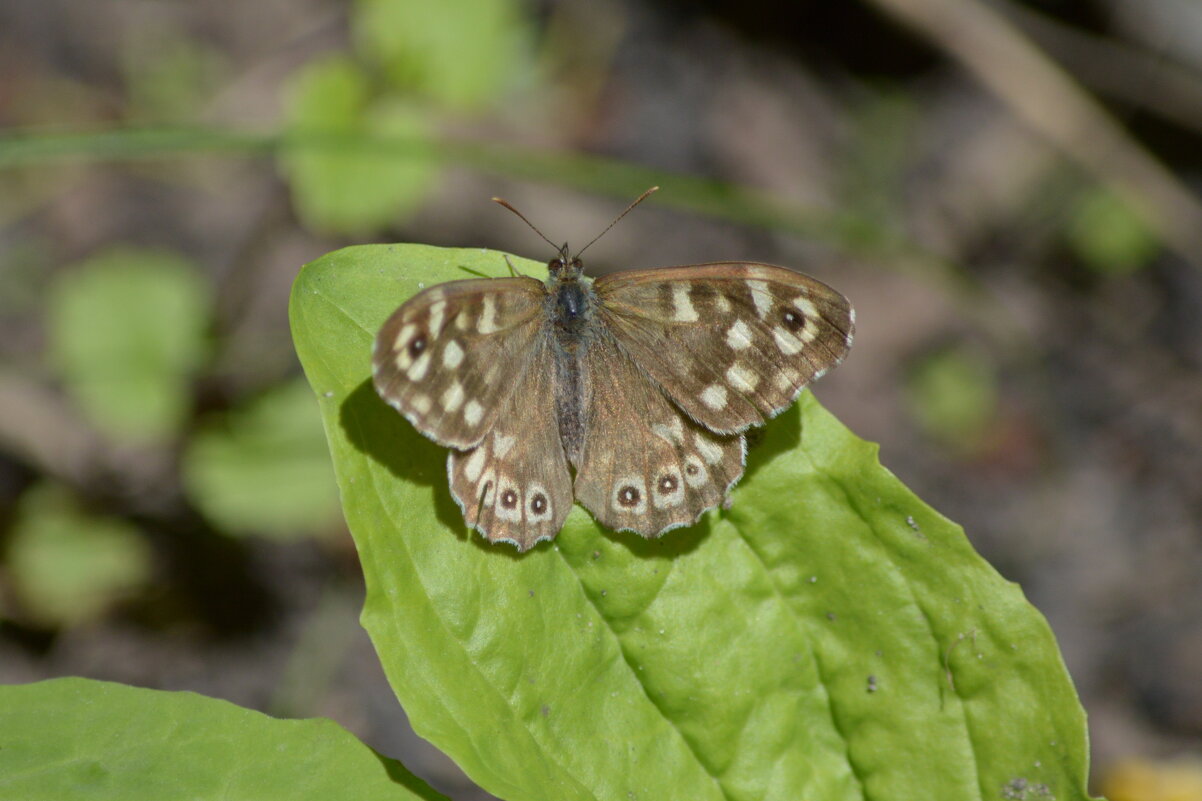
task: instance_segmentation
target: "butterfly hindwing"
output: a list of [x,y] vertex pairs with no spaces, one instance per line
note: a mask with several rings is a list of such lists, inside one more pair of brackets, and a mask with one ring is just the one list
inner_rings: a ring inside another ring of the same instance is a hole
[[586,391],[585,434],[576,467],[575,496],[603,525],[615,530],[631,530],[650,538],[668,530],[693,523],[704,511],[723,503],[731,486],[741,477],[744,467],[744,441],[742,436],[719,436],[702,428],[669,401],[660,388],[619,347],[611,337],[599,334],[590,345],[582,366]]
[[690,417],[716,433],[733,433],[765,421],[789,406],[805,386],[839,363],[848,351],[854,331],[854,313],[844,296],[813,278],[776,266],[741,263],[714,263],[695,266],[621,272],[600,277],[592,284],[600,303],[600,317],[633,360],[652,377]]
[[547,292],[542,282],[526,277],[474,279],[444,283],[422,291],[400,306],[381,328],[373,347],[373,380],[378,393],[420,431],[441,445],[464,449],[476,446],[490,429],[512,390],[515,366],[527,359],[542,322]]
[[554,371],[546,369],[551,346],[548,338],[540,335],[532,344],[528,357],[507,379],[515,388],[494,418],[493,425],[476,447],[466,451],[453,450],[447,459],[450,488],[469,526],[480,530],[490,541],[510,541],[524,551],[539,541],[556,536],[573,503],[570,477],[555,415]]

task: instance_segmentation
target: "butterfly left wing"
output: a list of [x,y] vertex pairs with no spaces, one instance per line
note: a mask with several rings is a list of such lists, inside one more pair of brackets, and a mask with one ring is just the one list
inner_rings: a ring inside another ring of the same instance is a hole
[[793,404],[803,387],[837,365],[849,351],[854,331],[854,312],[845,296],[815,279],[781,267],[747,263],[713,263],[703,265],[622,272],[599,277],[592,286],[600,302],[598,314],[623,348],[694,421],[717,433],[734,433],[763,422]]
[[448,458],[448,475],[451,492],[462,511],[467,524],[492,541],[510,541],[523,552],[538,542],[556,536],[572,506],[572,486],[555,412],[555,395],[550,338],[542,333],[534,339],[518,373],[512,380],[513,390],[499,411],[491,428],[476,447],[465,451],[452,450]]
[[533,345],[543,322],[546,291],[541,281],[526,277],[455,280],[428,288],[403,303],[382,326],[373,344],[372,377],[379,395],[408,419],[422,433],[441,445],[464,449],[476,446],[491,428],[498,413],[513,390],[512,376]]

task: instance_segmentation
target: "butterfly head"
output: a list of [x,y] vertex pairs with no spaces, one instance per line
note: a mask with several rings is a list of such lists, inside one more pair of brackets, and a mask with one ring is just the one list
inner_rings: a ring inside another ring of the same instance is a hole
[[559,249],[559,254],[548,263],[548,268],[550,275],[551,283],[555,284],[570,283],[578,281],[583,273],[583,265],[581,259],[577,256],[570,256],[567,243],[564,243]]

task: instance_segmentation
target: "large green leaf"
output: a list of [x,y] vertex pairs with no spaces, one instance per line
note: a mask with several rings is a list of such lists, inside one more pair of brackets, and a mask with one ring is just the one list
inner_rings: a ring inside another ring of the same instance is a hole
[[1082,712],[1044,618],[972,551],[961,530],[927,507],[878,464],[876,446],[853,437],[807,393],[797,407],[771,423],[749,455],[747,476],[733,494],[733,507],[655,541],[603,531],[578,507],[557,539],[523,555],[467,532],[446,485],[443,453],[376,397],[368,375],[372,335],[394,307],[423,285],[477,274],[504,275],[502,253],[399,245],[346,248],[306,266],[294,285],[290,315],[297,349],[321,405],[347,517],[365,569],[369,591],[363,620],[414,728],[449,754],[484,788],[507,799],[991,799],[1046,789],[1059,800],[1086,798],[1086,734]]
[[169,799],[245,801],[286,799],[290,801],[330,801],[336,799],[411,801],[444,799],[398,763],[377,754],[331,720],[279,720],[223,701],[185,692],[163,692],[70,677],[26,685],[0,686],[0,798],[16,801],[54,801],[96,799],[119,801],[165,801]]

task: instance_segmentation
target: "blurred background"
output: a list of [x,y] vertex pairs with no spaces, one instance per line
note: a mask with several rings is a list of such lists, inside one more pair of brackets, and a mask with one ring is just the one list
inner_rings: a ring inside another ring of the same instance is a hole
[[554,254],[522,224],[487,200],[504,195],[554,239],[583,244],[649,184],[664,188],[588,252],[591,272],[737,258],[793,265],[836,286],[858,307],[859,330],[850,360],[816,387],[820,401],[862,437],[882,443],[882,462],[926,500],[965,528],[974,545],[1049,618],[1090,718],[1095,788],[1114,799],[1202,799],[1202,6],[1192,0],[706,0],[361,0],[11,1],[0,4],[0,682],[76,674],[158,688],[194,690],[282,716],[328,715],[457,799],[488,798],[408,728],[357,620],[363,590],[353,546],[342,522],[315,403],[300,374],[287,329],[287,293],[300,265],[344,244],[400,241],[498,248],[543,260]]

